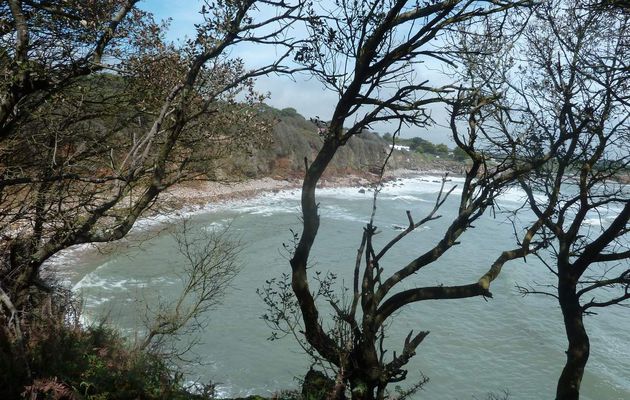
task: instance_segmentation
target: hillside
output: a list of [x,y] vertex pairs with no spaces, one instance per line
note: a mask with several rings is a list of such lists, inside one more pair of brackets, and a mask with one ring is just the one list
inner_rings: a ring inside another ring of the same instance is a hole
[[[218,162],[215,167],[219,178],[228,178],[238,176],[252,178],[271,177],[275,179],[301,178],[304,172],[304,157],[311,162],[322,142],[317,125],[304,117],[291,108],[280,110],[268,106],[265,112],[273,116],[275,123],[270,144],[261,148],[253,149],[247,154],[232,154],[229,159]],[[354,174],[359,175],[378,172],[389,150],[389,142],[373,132],[366,132],[350,139],[347,145],[339,150],[326,173],[326,177]],[[449,171],[460,174],[462,166],[460,162],[432,157],[414,152],[395,150],[389,162],[389,169],[405,169],[427,171],[432,170]]]

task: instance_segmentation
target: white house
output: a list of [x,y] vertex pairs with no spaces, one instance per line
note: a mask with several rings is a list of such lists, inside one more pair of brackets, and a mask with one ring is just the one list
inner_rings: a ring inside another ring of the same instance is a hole
[[[410,147],[409,146],[399,145],[393,145],[393,147],[395,150],[404,151],[410,151]],[[392,145],[389,145],[390,150],[392,147]]]

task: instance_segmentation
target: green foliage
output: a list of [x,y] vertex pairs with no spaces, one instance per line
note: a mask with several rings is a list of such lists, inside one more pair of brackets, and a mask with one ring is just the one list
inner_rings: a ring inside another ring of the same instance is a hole
[[439,144],[435,146],[435,150],[437,154],[442,155],[448,155],[449,151],[448,147],[444,144]]
[[287,107],[289,108],[285,108],[279,111],[279,115],[282,117],[301,117],[302,119],[304,118],[300,115],[298,113],[296,109],[291,107]]
[[398,143],[409,146],[411,151],[415,151],[421,153],[434,154],[438,153],[435,145],[431,142],[426,140],[419,137],[414,137],[410,139],[401,139]]
[[450,149],[446,145],[441,143],[436,145],[429,141],[418,137],[414,137],[409,139],[402,139],[398,140],[398,144],[409,146],[410,150],[423,154],[437,155],[444,156],[448,155]]
[[454,151],[453,152],[453,158],[457,161],[463,161],[467,159],[468,159],[468,155],[464,150],[459,147],[455,147]]
[[138,350],[132,346],[113,329],[102,323],[88,327],[82,327],[78,322],[69,323],[54,316],[41,315],[29,329],[25,345],[25,353],[29,363],[31,378],[26,369],[17,362],[15,357],[0,356],[0,370],[12,372],[0,378],[0,398],[61,398],[95,400],[108,399],[114,400],[137,399],[181,399],[194,397],[182,388],[181,376],[168,365],[167,361],[158,355]]

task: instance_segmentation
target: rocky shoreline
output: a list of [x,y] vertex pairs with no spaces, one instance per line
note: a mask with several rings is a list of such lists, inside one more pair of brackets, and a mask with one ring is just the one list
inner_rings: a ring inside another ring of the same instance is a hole
[[[221,204],[232,201],[251,198],[264,193],[275,192],[282,190],[301,188],[302,180],[291,178],[281,180],[266,177],[233,182],[221,182],[199,181],[188,182],[172,187],[162,195],[158,213],[180,210],[187,207],[204,206],[212,203]],[[364,173],[322,178],[318,187],[322,188],[331,187],[349,187],[366,188],[375,184],[378,180],[377,174]],[[396,169],[386,173],[383,180],[386,182],[402,178],[408,178],[423,175],[440,177],[447,173],[453,176],[458,176],[451,171],[441,170],[422,170]]]

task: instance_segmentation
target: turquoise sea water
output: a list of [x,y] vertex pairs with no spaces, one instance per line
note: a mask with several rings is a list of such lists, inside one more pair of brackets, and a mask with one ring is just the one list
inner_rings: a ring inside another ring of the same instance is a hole
[[[507,265],[492,286],[493,299],[471,299],[425,302],[408,306],[392,319],[388,340],[390,351],[399,350],[408,331],[427,330],[431,332],[419,348],[409,367],[409,384],[423,372],[431,381],[415,396],[420,399],[484,399],[488,392],[510,391],[511,399],[553,399],[556,381],[564,361],[565,340],[559,309],[554,298],[542,296],[520,296],[515,285],[553,284],[553,277],[534,257]],[[204,363],[189,370],[189,379],[217,382],[220,393],[227,396],[242,396],[254,393],[265,394],[299,385],[293,377],[303,376],[309,365],[308,359],[291,338],[268,342],[270,331],[260,317],[266,310],[256,291],[267,280],[289,271],[287,256],[281,246],[293,237],[289,229],[299,232],[299,190],[289,190],[219,206],[209,206],[190,215],[193,231],[212,230],[229,224],[231,232],[241,238],[245,246],[240,256],[242,270],[220,305],[209,313],[209,324],[191,353]],[[145,306],[174,297],[181,285],[179,274],[183,262],[168,231],[182,222],[174,215],[170,220],[145,221],[135,230],[134,238],[103,253],[84,249],[62,255],[55,260],[55,267],[84,297],[86,318],[93,321],[105,315],[128,333],[141,326],[146,315]],[[372,192],[360,193],[357,188],[318,190],[322,220],[320,232],[313,251],[313,269],[335,271],[349,285],[363,226],[368,221],[371,210]],[[630,399],[630,320],[627,309],[613,306],[585,319],[593,347],[583,384],[582,399],[597,400]],[[514,248],[513,227],[504,214],[486,215],[438,262],[413,276],[401,289],[419,285],[451,285],[472,283],[480,277],[502,250]],[[436,177],[418,177],[389,184],[379,197],[376,219],[381,244],[396,235],[398,227],[407,225],[406,210],[410,210],[416,219],[423,217],[433,206],[440,184]],[[436,243],[456,210],[458,198],[456,190],[442,210],[443,217],[420,228],[405,238],[382,262],[385,272],[393,271]],[[512,189],[497,203],[505,211],[522,205],[523,193]],[[596,230],[601,220],[594,218],[588,222]]]

